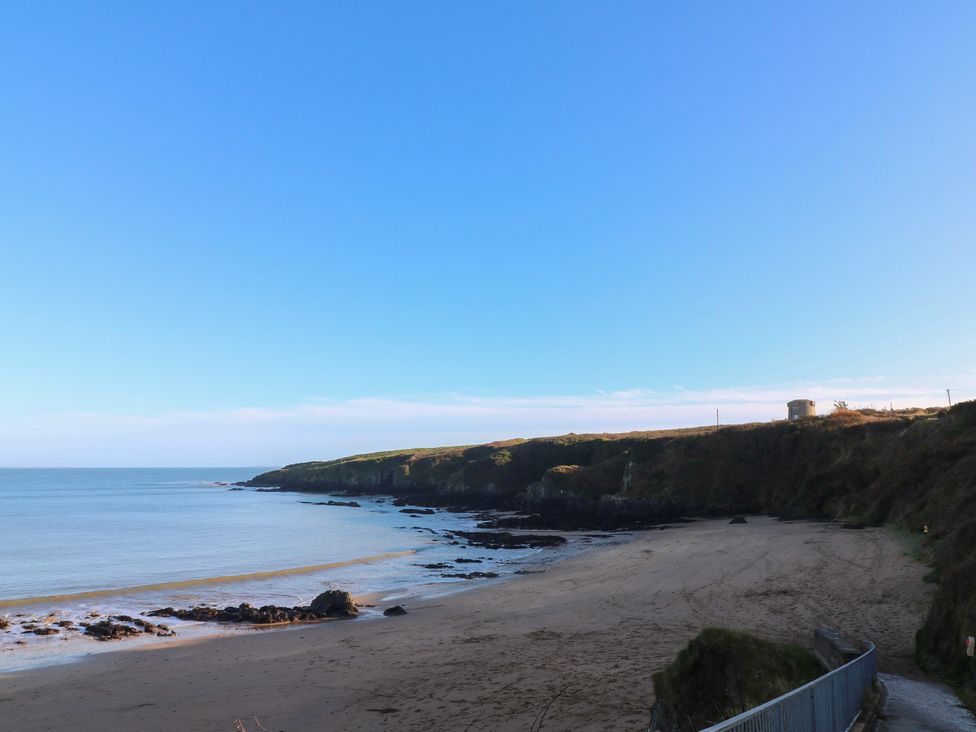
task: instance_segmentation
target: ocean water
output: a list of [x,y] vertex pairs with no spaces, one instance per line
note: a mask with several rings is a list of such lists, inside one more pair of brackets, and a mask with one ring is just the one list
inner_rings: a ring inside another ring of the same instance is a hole
[[[232,489],[229,483],[250,478],[263,468],[184,468],[176,469],[0,469],[0,616],[13,624],[0,634],[0,672],[70,658],[111,647],[132,645],[130,640],[102,643],[65,631],[43,638],[22,632],[18,625],[38,619],[83,621],[90,615],[138,614],[163,606],[262,604],[303,605],[324,589],[341,588],[358,595],[377,593],[381,601],[393,602],[408,588],[426,587],[430,594],[471,586],[474,581],[442,578],[443,571],[492,571],[509,574],[552,550],[488,550],[454,544],[444,531],[474,529],[477,520],[471,515],[446,512],[410,517],[384,497],[356,497],[362,508],[310,505],[302,501],[326,501],[331,496]],[[182,623],[161,618],[184,636],[214,630],[213,624]],[[429,570],[417,565],[440,562],[451,563],[460,556],[482,562],[457,564],[450,570]]]

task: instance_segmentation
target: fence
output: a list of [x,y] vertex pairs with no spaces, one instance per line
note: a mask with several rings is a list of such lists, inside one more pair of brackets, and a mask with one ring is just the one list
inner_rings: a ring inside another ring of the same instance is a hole
[[850,728],[859,714],[864,694],[872,685],[876,677],[876,653],[874,645],[866,642],[866,651],[850,662],[799,688],[725,721],[707,728],[700,732],[844,732]]

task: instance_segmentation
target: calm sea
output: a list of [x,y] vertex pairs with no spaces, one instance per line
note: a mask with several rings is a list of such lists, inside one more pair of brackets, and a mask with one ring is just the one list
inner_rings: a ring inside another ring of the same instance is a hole
[[[198,604],[303,604],[325,589],[337,587],[359,594],[381,592],[392,602],[399,588],[424,586],[447,589],[461,587],[466,581],[440,577],[441,572],[416,566],[461,558],[482,559],[481,564],[463,564],[451,571],[513,571],[522,561],[531,561],[538,551],[463,549],[441,533],[445,530],[475,528],[473,516],[443,512],[411,518],[384,498],[356,498],[362,508],[332,507],[301,502],[328,500],[330,496],[237,490],[226,484],[252,477],[262,468],[183,468],[179,469],[0,469],[0,616],[21,623],[44,615],[79,620],[90,614],[135,614],[166,605],[182,607]],[[22,635],[0,632],[0,671],[30,665],[22,644],[12,645]],[[47,639],[24,634],[36,657],[43,648],[67,656],[64,633]],[[258,579],[240,576],[264,572]]]

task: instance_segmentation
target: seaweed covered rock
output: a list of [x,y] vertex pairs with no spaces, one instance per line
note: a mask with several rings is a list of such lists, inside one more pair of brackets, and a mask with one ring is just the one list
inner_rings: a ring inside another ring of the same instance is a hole
[[187,609],[162,608],[146,613],[151,617],[174,617],[184,620],[264,624],[271,624],[315,621],[327,617],[354,617],[359,613],[349,593],[341,590],[329,590],[318,595],[309,606],[288,607],[271,605],[255,607],[247,603],[242,603],[238,606],[229,606],[222,609],[206,606],[200,606]]
[[263,625],[296,622],[304,622],[316,620],[322,616],[307,607],[285,607],[272,605],[255,607],[247,603],[243,603],[238,606],[230,606],[220,609],[206,606],[202,606],[186,609],[175,609],[171,607],[154,610],[146,614],[152,617],[175,617],[182,620],[242,623],[246,622]]
[[337,507],[343,507],[360,508],[362,505],[355,501],[343,501],[329,500],[327,501],[321,501],[317,502],[313,501],[300,501],[301,504],[330,506]]
[[451,535],[466,540],[470,546],[493,549],[519,549],[541,547],[551,547],[563,545],[567,542],[566,538],[558,535],[520,534],[514,534],[506,532],[476,531],[453,531]]
[[126,624],[113,622],[109,620],[105,620],[90,624],[85,624],[85,635],[91,636],[100,641],[116,640],[131,636],[140,635],[142,631]]

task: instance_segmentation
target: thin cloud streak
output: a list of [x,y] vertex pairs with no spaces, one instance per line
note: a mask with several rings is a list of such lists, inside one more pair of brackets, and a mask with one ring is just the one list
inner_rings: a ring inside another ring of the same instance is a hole
[[[342,400],[315,398],[289,408],[248,407],[221,411],[177,411],[156,415],[120,415],[93,413],[34,415],[0,423],[0,466],[276,465],[395,448],[470,443],[573,432],[618,432],[713,424],[717,408],[723,424],[783,419],[786,401],[799,397],[816,399],[819,413],[828,413],[834,400],[845,400],[853,406],[901,407],[945,405],[946,395],[940,387],[884,383],[883,379],[850,380],[738,388],[649,390],[639,389],[579,395],[516,397],[490,397],[452,394],[423,398],[370,397]],[[952,377],[954,401],[976,397],[976,373]]]

